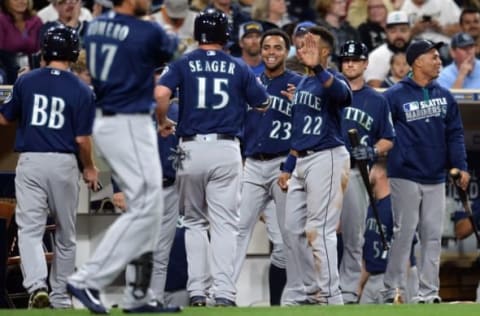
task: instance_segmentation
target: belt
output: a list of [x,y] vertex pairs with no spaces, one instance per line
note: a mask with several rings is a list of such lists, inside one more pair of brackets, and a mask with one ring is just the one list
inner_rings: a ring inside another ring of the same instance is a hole
[[297,151],[299,159],[300,158],[302,158],[313,154],[319,151],[320,150],[304,150],[300,151]]
[[149,111],[145,112],[141,112],[127,113],[119,113],[106,110],[102,110],[102,116],[105,117],[109,117],[114,116],[118,114],[134,114],[132,115],[139,114],[150,114],[150,112]]
[[274,159],[279,157],[283,157],[287,155],[289,153],[287,152],[283,152],[279,153],[255,153],[249,157],[255,160],[266,161]]
[[185,136],[181,137],[182,142],[199,141],[206,141],[225,140],[232,140],[232,141],[236,139],[236,137],[231,135],[225,134],[196,134],[198,135],[189,136]]
[[169,187],[173,185],[175,182],[175,178],[163,178],[163,182],[162,184],[163,188]]
[[374,272],[370,272],[368,273],[372,276],[381,275],[379,274],[383,274],[386,272],[384,271],[376,271]]

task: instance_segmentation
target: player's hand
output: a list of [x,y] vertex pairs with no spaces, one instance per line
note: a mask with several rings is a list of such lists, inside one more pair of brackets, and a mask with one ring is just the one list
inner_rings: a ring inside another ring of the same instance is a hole
[[289,83],[288,85],[287,83],[287,88],[286,90],[282,90],[280,91],[281,95],[282,95],[288,98],[289,101],[292,101],[296,90],[296,86],[293,84]]
[[83,178],[89,189],[93,191],[98,191],[99,188],[97,187],[98,183],[98,169],[95,167],[85,167],[83,170]]
[[376,154],[374,148],[370,146],[364,145],[359,145],[352,148],[352,152],[351,153],[354,159],[358,161],[365,160],[372,160],[372,161],[376,158]]
[[460,171],[460,177],[457,181],[459,182],[457,182],[460,188],[465,191],[467,190],[469,182],[471,177],[469,173],[465,171],[461,170]]
[[287,172],[281,172],[281,173],[277,181],[278,184],[283,191],[287,191],[288,189],[289,181],[291,177],[291,174]]
[[123,192],[117,192],[113,194],[112,198],[112,202],[115,207],[123,211],[126,211],[126,201],[125,196]]
[[320,37],[311,33],[307,32],[301,41],[300,48],[298,51],[302,63],[308,67],[313,67],[321,63],[319,52],[319,47]]
[[158,127],[158,133],[163,137],[167,137],[172,134],[175,133],[175,126],[176,126],[175,122],[167,118],[162,122],[159,122]]

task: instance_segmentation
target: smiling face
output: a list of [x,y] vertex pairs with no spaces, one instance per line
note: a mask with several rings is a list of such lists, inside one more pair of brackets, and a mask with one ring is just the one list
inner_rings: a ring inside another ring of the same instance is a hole
[[264,38],[261,49],[261,55],[266,69],[270,72],[274,72],[284,68],[285,60],[287,59],[289,50],[282,36],[276,35],[270,35]]

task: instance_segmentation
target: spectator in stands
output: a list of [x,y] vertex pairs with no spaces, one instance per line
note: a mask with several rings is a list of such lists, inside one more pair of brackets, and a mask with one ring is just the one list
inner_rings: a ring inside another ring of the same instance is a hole
[[366,80],[369,85],[373,87],[379,87],[389,74],[391,56],[395,53],[400,52],[405,52],[410,42],[411,35],[408,17],[406,13],[401,11],[394,11],[388,14],[386,25],[386,33],[387,35],[386,42],[375,49],[369,54],[369,62],[366,70],[364,74]]
[[113,4],[111,0],[95,0],[93,4],[92,11],[92,16],[95,17],[96,17],[112,9],[113,8]]
[[476,47],[474,39],[467,33],[457,33],[452,37],[450,52],[453,62],[442,70],[437,80],[438,83],[448,89],[480,89],[480,62],[475,55],[475,49]]
[[192,0],[191,2],[191,6],[194,11],[198,11],[199,12],[205,10],[205,9],[208,5],[209,4],[209,0]]
[[241,54],[241,49],[238,44],[239,38],[238,39],[239,29],[240,25],[248,21],[252,20],[251,17],[243,12],[240,7],[237,3],[231,0],[211,0],[211,4],[207,7],[211,7],[223,12],[228,16],[231,25],[230,44],[229,48],[231,55],[239,57]]
[[459,23],[460,9],[453,0],[405,0],[401,8],[401,10],[408,14],[411,25],[412,38],[425,39],[435,42],[440,42],[449,43],[451,36],[460,31]]
[[361,40],[367,47],[370,52],[385,42],[386,38],[386,33],[385,29],[388,12],[387,6],[385,4],[390,0],[367,0],[367,21],[359,25],[358,30],[359,35]]
[[461,11],[459,22],[461,31],[470,34],[476,42],[476,56],[479,57],[480,55],[480,11],[475,8],[466,8]]
[[265,66],[262,60],[261,53],[261,49],[260,42],[263,31],[262,25],[255,21],[252,21],[241,24],[239,32],[239,45],[242,51],[240,59],[244,61],[252,70],[256,76],[260,76],[265,70]]
[[340,51],[340,47],[348,40],[360,41],[360,38],[356,29],[353,28],[345,19],[347,12],[347,0],[316,0],[315,9],[318,15],[316,22],[318,25],[326,27],[330,31],[331,31],[335,38],[335,48],[332,54],[332,60],[334,63],[338,63],[338,58]]
[[285,0],[256,0],[252,5],[251,16],[253,19],[262,22],[267,22],[275,26],[280,28],[287,24],[292,22],[292,21],[287,12],[287,8]]
[[406,54],[403,52],[398,52],[393,54],[391,58],[389,75],[381,85],[382,88],[387,88],[393,85],[405,77],[411,69],[407,62],[406,58]]
[[[368,19],[368,14],[370,3],[369,5],[369,0],[351,0],[348,6],[348,11],[346,19],[353,27],[357,28]],[[393,6],[391,0],[383,0],[382,2],[387,9],[387,13],[393,11]],[[385,17],[386,19],[386,14]]]
[[61,24],[69,26],[77,30],[81,43],[87,26],[88,22],[79,20],[79,18],[82,6],[82,0],[51,0],[51,3],[57,11],[58,15],[58,19],[55,21],[49,21],[44,24],[41,29],[40,34],[40,38],[43,39],[43,36],[47,30],[53,27]]
[[[58,20],[58,13],[54,6],[51,0],[49,0],[51,3],[47,6],[40,10],[37,14],[40,19],[45,23],[49,21],[54,21]],[[79,20],[84,21],[89,21],[93,18],[92,14],[87,8],[83,7],[82,7],[80,12],[79,19]]]
[[197,44],[194,39],[194,23],[197,13],[191,10],[190,9],[188,0],[164,0],[160,10],[156,12],[152,15],[153,19],[161,25],[168,31],[173,32],[179,37],[180,41],[177,51],[177,55],[181,55],[189,52],[196,48]]
[[82,49],[79,54],[77,61],[71,65],[71,68],[72,72],[84,82],[91,87],[91,83],[92,79],[89,72],[86,61],[86,53],[84,49]]
[[30,68],[30,64],[29,60],[33,54],[38,53],[40,48],[39,33],[42,26],[42,21],[35,14],[31,8],[31,1],[25,0],[0,0],[0,49],[4,54],[13,56],[18,67]]

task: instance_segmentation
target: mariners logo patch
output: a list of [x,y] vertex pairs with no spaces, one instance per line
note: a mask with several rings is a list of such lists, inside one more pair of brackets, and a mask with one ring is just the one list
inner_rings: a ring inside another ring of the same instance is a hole
[[403,104],[403,109],[407,122],[418,120],[427,119],[433,117],[445,117],[447,108],[447,101],[445,97],[441,98],[437,98],[426,100],[418,101],[414,101]]

